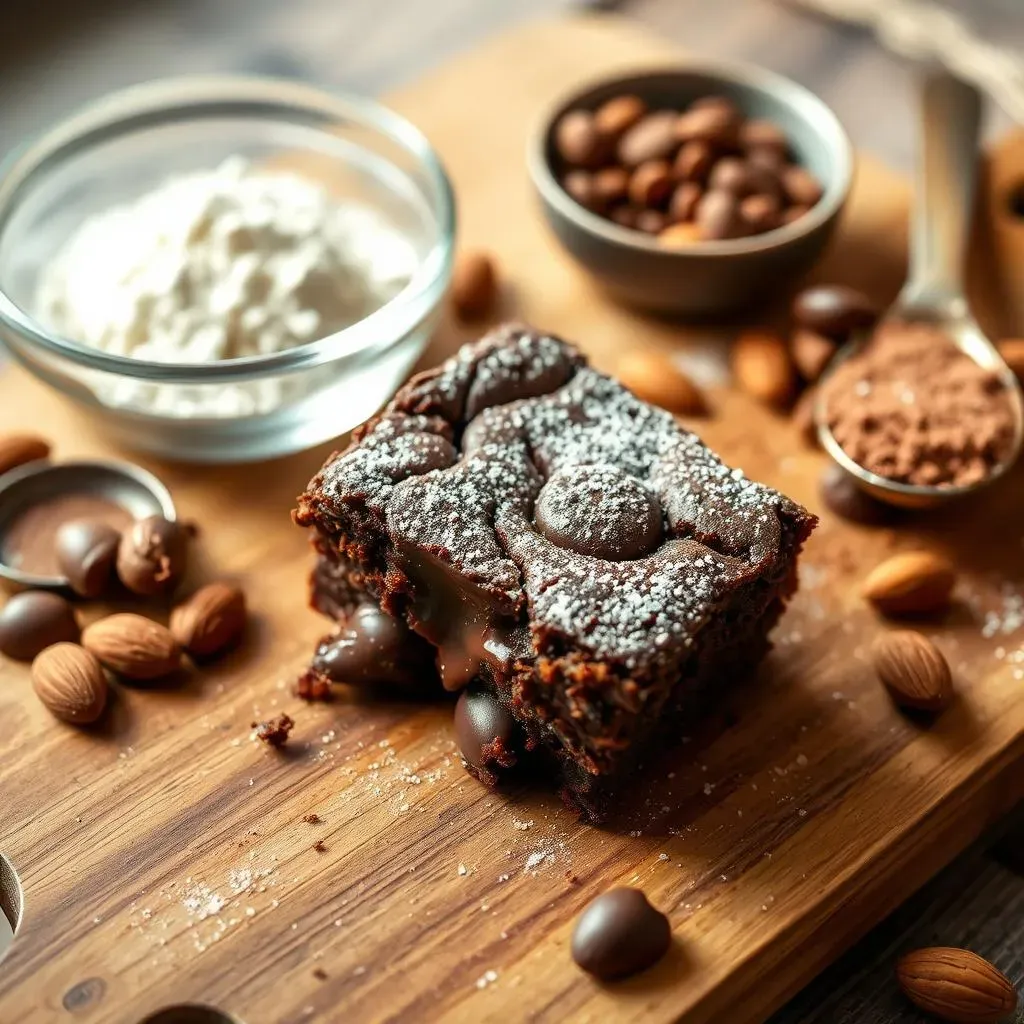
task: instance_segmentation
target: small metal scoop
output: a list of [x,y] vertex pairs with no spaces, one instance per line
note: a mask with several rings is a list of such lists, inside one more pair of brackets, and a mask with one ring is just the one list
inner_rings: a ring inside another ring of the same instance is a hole
[[10,589],[46,589],[60,592],[68,590],[69,582],[62,573],[31,571],[19,565],[12,544],[20,519],[32,510],[55,500],[82,497],[100,500],[122,511],[127,522],[155,514],[170,520],[177,518],[174,502],[166,487],[154,476],[140,467],[128,463],[113,461],[79,461],[55,463],[42,460],[23,465],[0,476],[0,583]]
[[[824,389],[820,386],[814,412],[819,440],[827,452],[870,495],[889,504],[913,508],[930,507],[978,490],[1004,474],[1014,464],[1024,440],[1024,396],[1013,372],[972,316],[964,293],[963,274],[975,188],[981,103],[977,90],[944,72],[929,72],[923,80],[921,104],[922,152],[919,159],[919,177],[913,206],[909,277],[894,304],[885,314],[884,321],[921,322],[940,327],[961,350],[983,368],[996,374],[1009,393],[1015,416],[1014,442],[1004,461],[993,468],[983,480],[965,486],[931,486],[900,483],[872,473],[852,460],[837,442],[827,423]],[[868,338],[862,336],[851,341],[832,359],[825,381],[842,361],[857,353]]]

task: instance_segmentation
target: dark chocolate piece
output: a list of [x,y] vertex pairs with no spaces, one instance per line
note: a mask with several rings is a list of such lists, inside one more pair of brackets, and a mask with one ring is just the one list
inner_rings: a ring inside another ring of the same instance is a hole
[[117,574],[126,587],[133,592],[146,597],[171,592],[185,572],[189,537],[188,531],[178,523],[155,514],[135,522],[122,535],[119,546],[116,565]]
[[588,904],[576,922],[571,939],[572,956],[577,965],[602,980],[612,980],[633,975],[650,967],[663,957],[671,945],[672,935],[669,919],[650,904],[643,892],[635,888],[619,887],[606,892]]
[[676,728],[703,699],[764,655],[767,635],[795,586],[795,558],[816,520],[797,504],[726,466],[667,413],[637,399],[618,383],[588,367],[577,350],[555,338],[515,325],[498,329],[439,368],[412,379],[379,418],[360,429],[348,449],[329,460],[301,497],[295,522],[315,528],[314,542],[322,560],[314,574],[314,607],[344,616],[363,594],[432,645],[443,684],[454,691],[473,682],[492,692],[525,732],[529,749],[545,747],[555,754],[573,801],[595,814],[600,788],[625,774],[661,732]]
[[388,615],[372,603],[363,603],[341,625],[338,632],[322,640],[312,662],[312,670],[335,682],[358,686],[388,685],[407,686],[433,680],[432,657],[429,646],[400,620]]
[[108,523],[94,519],[76,519],[63,524],[57,531],[55,539],[56,558],[61,571],[66,576],[71,587],[76,593],[87,598],[95,599],[106,593],[114,581],[114,570],[121,533]]
[[80,633],[73,609],[69,603],[59,595],[43,591],[24,591],[11,597],[0,611],[0,652],[13,660],[32,661],[43,649],[60,642],[78,643]]
[[521,749],[523,740],[522,731],[509,711],[501,705],[494,693],[471,686],[461,693],[455,708],[454,723],[457,742],[467,766],[486,781],[491,781],[499,775],[501,770],[513,767],[517,760],[517,750]]

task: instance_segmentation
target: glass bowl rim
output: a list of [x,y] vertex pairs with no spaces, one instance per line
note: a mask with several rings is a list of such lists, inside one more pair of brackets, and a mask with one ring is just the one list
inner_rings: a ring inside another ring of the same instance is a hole
[[[0,285],[0,325],[13,331],[26,342],[85,367],[129,378],[186,383],[241,380],[310,368],[380,348],[382,338],[393,344],[419,324],[447,283],[452,264],[455,229],[455,199],[451,182],[439,157],[423,133],[408,120],[374,100],[348,93],[332,93],[293,80],[262,75],[182,75],[159,79],[112,92],[88,104],[15,149],[0,164],[0,240],[25,186],[53,163],[144,125],[200,119],[204,110],[223,113],[257,108],[281,121],[301,124],[323,115],[358,124],[388,138],[413,157],[427,174],[437,197],[438,236],[406,286],[397,296],[347,328],[282,352],[202,363],[168,363],[115,355],[91,348],[49,330],[12,300]],[[328,128],[311,122],[310,127],[328,134]],[[402,322],[396,326],[391,318],[403,312]]]

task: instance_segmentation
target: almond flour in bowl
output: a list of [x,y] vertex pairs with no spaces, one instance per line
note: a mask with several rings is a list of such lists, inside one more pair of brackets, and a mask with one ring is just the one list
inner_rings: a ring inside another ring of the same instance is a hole
[[[134,201],[105,210],[84,221],[42,273],[36,298],[39,319],[61,335],[113,355],[169,363],[202,363],[278,353],[308,343],[357,323],[396,296],[411,280],[419,259],[411,242],[377,211],[364,204],[334,200],[322,186],[291,173],[265,171],[235,156],[214,169],[172,177]],[[167,416],[236,416],[271,411],[287,397],[282,381],[273,380],[227,385],[216,391],[122,380],[105,387],[105,399],[115,406],[146,407]]]

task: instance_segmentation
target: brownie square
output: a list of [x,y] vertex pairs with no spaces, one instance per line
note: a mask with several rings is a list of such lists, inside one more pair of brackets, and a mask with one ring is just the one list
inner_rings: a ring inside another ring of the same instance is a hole
[[505,325],[460,352],[442,366],[411,379],[380,416],[360,429],[347,449],[329,459],[300,498],[295,522],[313,529],[320,561],[314,576],[314,605],[341,619],[363,595],[429,645],[445,689],[482,688],[492,694],[521,730],[521,749],[548,751],[560,767],[563,785],[576,804],[593,811],[600,794],[657,742],[673,742],[702,698],[728,687],[768,650],[767,635],[796,586],[796,557],[817,520],[795,502],[729,468],[668,413],[640,401],[619,383],[589,367],[580,352],[562,340],[519,325]]

